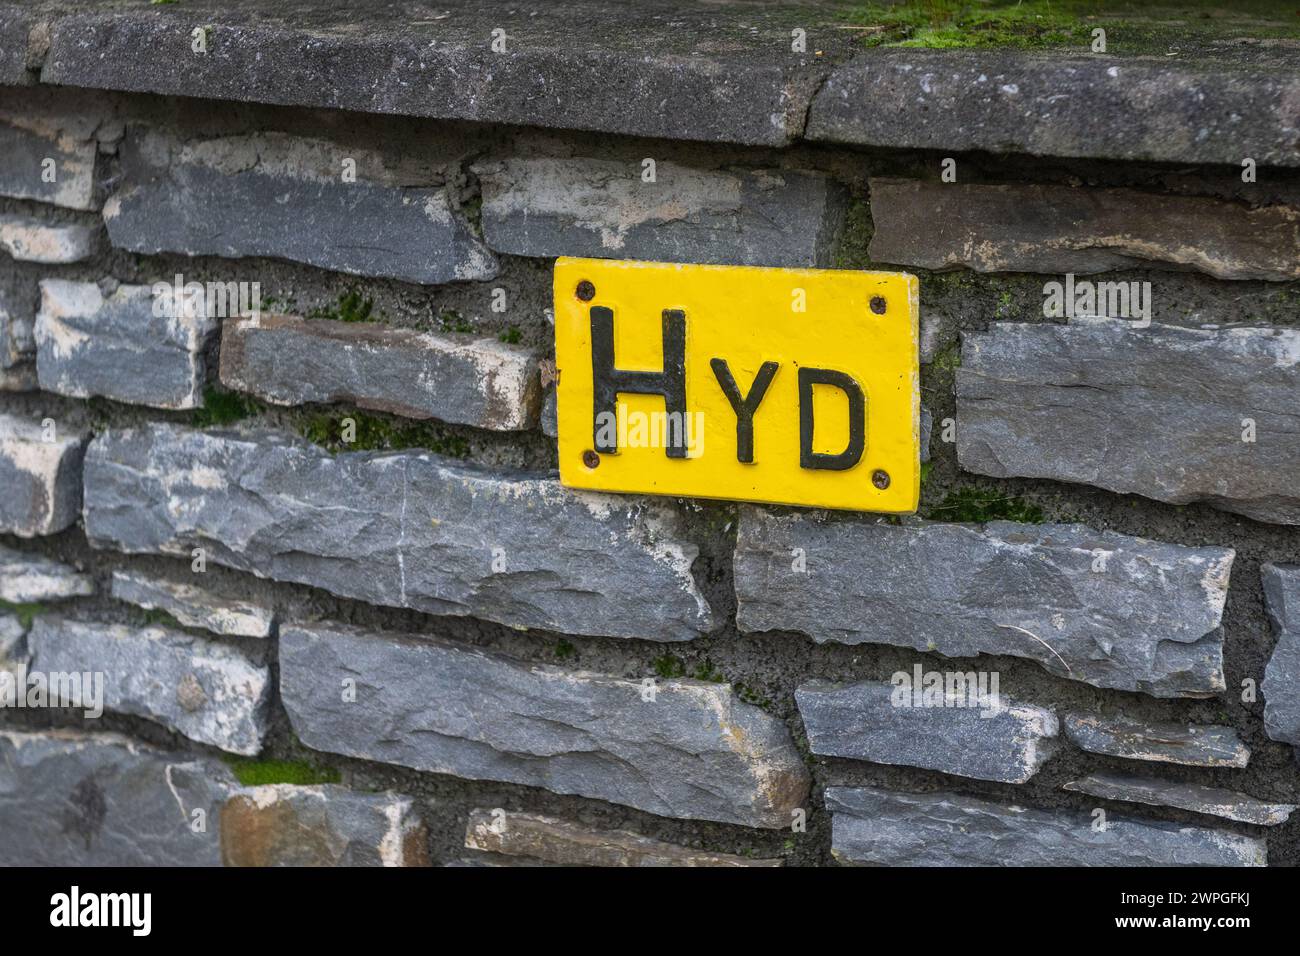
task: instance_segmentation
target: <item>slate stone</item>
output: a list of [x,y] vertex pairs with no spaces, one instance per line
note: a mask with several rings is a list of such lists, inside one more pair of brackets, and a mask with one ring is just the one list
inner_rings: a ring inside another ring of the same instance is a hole
[[1271,205],[1254,208],[1215,198],[1151,193],[1133,189],[1030,184],[994,185],[876,178],[870,181],[871,212],[874,230],[868,253],[873,261],[918,268],[944,269],[962,266],[982,272],[1092,273],[1154,266],[1196,270],[1221,279],[1293,280],[1300,277],[1300,207]]
[[1000,50],[954,50],[882,49],[869,51],[836,66],[813,100],[806,131],[808,139],[912,150],[944,149],[951,153],[970,151],[1185,163],[1219,163],[1238,166],[1246,156],[1263,165],[1300,166],[1300,132],[1293,121],[1300,84],[1284,52],[1250,62],[1234,48],[1232,70],[1188,56],[1127,58]]
[[1277,641],[1265,670],[1261,691],[1265,704],[1265,731],[1270,738],[1300,747],[1300,565],[1264,564],[1261,570],[1267,611],[1277,636]]
[[68,433],[56,424],[49,434],[54,440],[45,442],[46,430],[39,424],[0,412],[0,487],[6,490],[0,497],[0,531],[27,538],[55,533],[73,524],[79,516],[82,499],[82,468],[87,436],[79,433]]
[[1110,773],[1097,773],[1082,779],[1065,783],[1061,789],[1085,793],[1103,799],[1157,806],[1166,806],[1262,826],[1274,826],[1285,822],[1297,805],[1267,802],[1233,791],[1200,785]]
[[77,622],[43,615],[34,622],[28,637],[33,669],[48,673],[104,673],[104,710],[148,718],[191,739],[237,754],[254,755],[260,751],[267,728],[271,683],[268,667],[254,663],[233,648],[181,632],[160,627],[135,628],[114,624]]
[[[963,335],[962,364],[956,374],[958,462],[963,469],[985,475],[1032,477],[1089,484],[1122,494],[1132,493],[1174,504],[1200,502],[1262,521],[1300,525],[1300,443],[1296,442],[1293,410],[1300,402],[1300,330],[1287,328],[1188,329],[1156,324],[1142,330],[1123,320],[1062,324],[992,323],[988,332]],[[1255,441],[1242,441],[1252,427]]]
[[[781,146],[799,134],[816,85],[825,74],[820,55],[848,49],[854,38],[843,30],[817,29],[802,8],[752,6],[739,18],[724,8],[677,2],[616,19],[607,3],[588,0],[514,8],[483,0],[455,0],[430,17],[427,9],[297,4],[291,12],[272,0],[250,0],[204,11],[204,23],[212,26],[207,54],[191,54],[187,14],[146,8],[106,10],[96,5],[60,5],[41,77],[46,83],[492,123],[601,131],[626,135]],[[791,28],[803,25],[809,32],[807,53],[791,53]],[[505,53],[492,50],[495,29],[505,32]],[[157,64],[144,62],[157,51]]]
[[30,307],[24,307],[19,293],[6,285],[0,285],[0,391],[29,391],[37,388],[35,364],[34,313]]
[[4,840],[0,852],[0,866],[211,866],[220,864],[218,818],[221,801],[236,783],[228,768],[215,759],[163,752],[116,734],[52,731],[40,734],[0,730],[0,820],[4,821]]
[[596,829],[545,816],[497,809],[475,809],[470,812],[464,844],[469,849],[561,866],[633,867],[766,867],[782,865],[779,859],[759,859],[723,853],[714,853],[651,839],[626,830]]
[[75,398],[100,396],[126,403],[165,409],[201,408],[207,372],[203,352],[218,323],[206,314],[206,308],[173,308],[155,299],[151,286],[122,284],[106,297],[95,283],[46,280],[41,282],[41,305],[35,321],[38,378],[42,389]]
[[1250,750],[1241,742],[1233,729],[1225,726],[1143,721],[1122,717],[1110,717],[1096,714],[1070,713],[1063,716],[1062,725],[1068,739],[1084,751],[1129,759],[1207,767],[1246,767],[1250,757]]
[[[95,186],[96,141],[78,118],[34,112],[30,113],[0,113],[0,154],[6,157],[0,169],[0,195],[14,198],[35,200],[67,208],[86,211],[97,209]],[[54,182],[48,181],[46,159],[53,159]]]
[[1229,831],[1153,821],[1139,821],[1108,813],[1105,830],[1093,830],[1093,815],[1076,810],[1048,811],[1001,804],[950,793],[913,794],[870,788],[827,787],[826,804],[832,815],[832,853],[840,863],[861,865],[942,866],[1266,866],[1266,845],[1262,839],[1241,836]]
[[343,182],[340,171],[347,151],[326,143],[272,134],[183,142],[158,131],[129,128],[121,148],[122,184],[103,206],[110,241],[116,247],[147,254],[167,252],[235,258],[274,257],[350,274],[391,278],[426,284],[494,278],[497,261],[475,237],[460,213],[452,208],[447,189],[369,182],[359,175],[356,182]]
[[641,162],[579,157],[519,157],[475,166],[483,191],[482,220],[487,244],[497,252],[531,257],[580,256],[676,262],[803,267],[830,266],[848,195],[825,173],[788,170],[697,169],[665,161],[656,163],[655,182],[643,182]]
[[[810,779],[783,723],[738,700],[729,685],[687,680],[659,680],[650,693],[644,681],[524,663],[490,652],[425,638],[370,633],[339,625],[283,626],[280,639],[281,695],[296,736],[313,749],[471,779],[511,782],[618,803],[663,816],[772,828],[790,826],[792,809],[805,805]],[[355,702],[339,692],[346,679],[355,682]]]
[[[1234,554],[1233,549],[1174,545],[1073,525],[991,522],[983,526],[922,522],[903,524],[828,520],[816,515],[777,516],[753,507],[741,508],[735,555],[737,623],[742,632],[789,631],[806,634],[819,642],[894,644],[954,657],[994,654],[1032,659],[1054,674],[1100,687],[1142,692],[1161,697],[1208,697],[1224,690],[1221,618]],[[794,570],[796,549],[801,549],[806,573]]]
[[279,784],[247,788],[230,796],[220,809],[220,840],[223,865],[247,867],[428,866],[428,834],[411,798],[390,792],[355,793],[336,785],[302,786]]
[[289,436],[275,433],[204,432],[154,423],[137,429],[104,431],[93,441],[86,468],[86,528],[93,545],[130,552],[189,556],[193,547],[204,547],[208,560],[278,580],[303,583],[371,603],[446,615],[469,615],[518,627],[665,641],[688,640],[713,629],[713,614],[690,572],[699,548],[684,536],[682,514],[666,501],[571,492],[552,479],[517,473],[495,473],[426,453],[329,453]]
[[273,633],[276,618],[273,609],[247,601],[230,598],[193,584],[176,582],[140,573],[117,570],[112,574],[111,593],[114,598],[147,609],[164,611],[184,626],[204,629],[222,635],[268,639]]
[[[25,645],[25,638],[27,630],[15,614],[0,613],[0,671],[9,671],[9,665],[25,664],[27,660]],[[8,689],[4,694],[0,694],[0,700],[8,699]],[[11,681],[8,688],[15,686]],[[0,683],[5,680],[0,676]]]
[[265,315],[258,318],[229,319],[223,326],[220,379],[227,388],[248,392],[277,405],[343,402],[417,419],[434,419],[488,429],[512,431],[536,427],[540,406],[539,355],[531,350],[489,338],[423,333],[371,323],[351,323]]
[[29,70],[29,65],[39,68],[39,61],[32,62],[29,38],[34,28],[43,22],[37,18],[34,12],[20,7],[7,7],[0,10],[0,83],[18,85],[31,83],[36,78]]
[[0,601],[16,604],[39,603],[95,594],[94,579],[68,565],[36,553],[23,552],[0,546]]
[[79,224],[50,224],[39,218],[17,215],[0,215],[0,249],[17,261],[44,264],[71,264],[89,259],[97,250],[99,231],[98,227]]
[[962,776],[1011,783],[1025,783],[1057,749],[1058,720],[1050,709],[995,696],[976,702],[977,676],[972,670],[938,706],[921,706],[917,691],[887,682],[864,682],[843,686],[817,680],[799,685],[794,696],[814,754],[925,768]]

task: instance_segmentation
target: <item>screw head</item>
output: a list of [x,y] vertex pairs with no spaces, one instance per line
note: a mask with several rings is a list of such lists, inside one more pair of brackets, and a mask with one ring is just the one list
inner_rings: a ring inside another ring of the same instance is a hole
[[889,474],[882,469],[876,469],[872,474],[872,483],[878,489],[883,490],[889,487],[891,480]]
[[579,300],[584,301],[589,301],[593,299],[595,295],[595,286],[590,280],[582,280],[577,284],[576,291],[576,295]]
[[887,307],[886,299],[882,296],[872,296],[869,302],[869,306],[872,312],[878,315],[885,314]]
[[584,451],[582,455],[583,464],[590,469],[594,469],[598,467],[600,463],[600,456],[594,451],[589,449]]

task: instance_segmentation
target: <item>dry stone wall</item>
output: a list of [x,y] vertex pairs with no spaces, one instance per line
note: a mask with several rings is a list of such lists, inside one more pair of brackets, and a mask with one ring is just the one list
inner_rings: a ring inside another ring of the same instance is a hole
[[[330,55],[249,4],[216,21],[214,55],[189,67],[121,68],[132,50],[177,43],[178,13],[72,9],[51,19],[6,3],[0,11],[0,470],[0,864],[453,865],[1259,865],[1300,863],[1300,513],[1300,193],[1294,127],[1279,119],[1300,74],[1269,67],[1252,86],[1223,71],[1075,59],[1051,71],[1037,58],[899,51],[868,57],[828,39],[825,61],[773,66],[735,41],[715,64],[676,57],[671,45],[589,49],[594,72],[575,72],[559,41],[522,32],[495,85],[417,91],[404,80],[482,64],[478,42],[458,18],[427,63],[409,37],[376,31],[371,59],[321,93]],[[925,443],[921,511],[908,519],[570,491],[557,482],[550,270],[555,255],[782,266],[904,269],[920,275]],[[1144,127],[1122,142],[1087,132],[1051,92],[1064,82],[1118,108],[1167,109],[1206,132],[1191,140]],[[636,108],[597,81],[601,70],[632,70]],[[556,14],[581,47],[583,5]],[[1191,83],[1207,91],[1198,115],[1178,93]],[[1238,152],[1251,148],[1258,178],[1244,182]],[[938,150],[956,159],[957,182],[944,181]],[[940,62],[922,96],[909,84]]]

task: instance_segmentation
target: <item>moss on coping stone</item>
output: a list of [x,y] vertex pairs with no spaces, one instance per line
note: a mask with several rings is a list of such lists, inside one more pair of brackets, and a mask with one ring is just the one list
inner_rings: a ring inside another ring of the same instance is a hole
[[224,759],[241,785],[250,787],[277,784],[288,784],[304,786],[339,783],[342,775],[336,768],[319,768],[304,761],[274,760],[263,760],[225,755]]
[[846,20],[862,29],[864,45],[929,49],[1090,47],[1094,28],[1105,28],[1108,53],[1165,53],[1183,43],[1202,44],[1211,40],[1300,38],[1300,18],[1295,18],[1293,6],[1269,0],[1235,0],[1231,3],[1194,0],[959,0],[923,0],[919,2],[891,3],[870,2],[850,9]]
[[255,400],[239,393],[227,391],[209,385],[204,392],[204,405],[195,411],[192,418],[193,426],[200,427],[227,425],[260,413],[262,408]]
[[[436,424],[402,421],[356,411],[313,414],[299,425],[299,433],[311,442],[333,453],[377,450],[426,449],[445,456],[463,459],[470,457],[469,442],[461,436],[445,434]],[[344,442],[343,437],[345,419],[351,419],[355,426],[354,441]]]

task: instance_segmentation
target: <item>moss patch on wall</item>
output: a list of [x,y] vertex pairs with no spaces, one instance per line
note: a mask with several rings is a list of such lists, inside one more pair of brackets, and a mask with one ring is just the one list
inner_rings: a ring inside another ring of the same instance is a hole
[[225,761],[231,768],[239,783],[245,786],[259,786],[275,784],[310,785],[337,783],[341,781],[341,774],[336,768],[318,767],[304,761],[278,760],[263,760],[226,756]]

